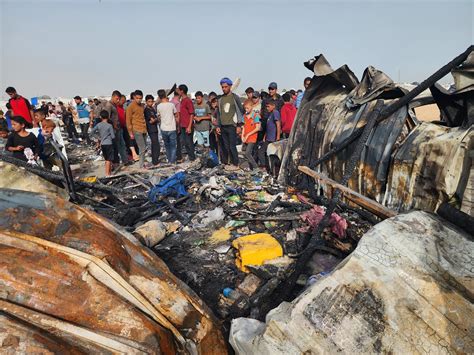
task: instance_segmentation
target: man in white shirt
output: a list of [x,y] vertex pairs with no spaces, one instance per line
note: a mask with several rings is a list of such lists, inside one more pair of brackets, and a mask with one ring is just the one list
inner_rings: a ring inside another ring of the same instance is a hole
[[160,128],[166,152],[166,155],[169,163],[176,163],[177,143],[177,128],[179,125],[179,118],[175,105],[169,101],[165,91],[161,89],[162,90],[158,90],[158,94],[160,102],[157,106],[157,111],[160,122]]

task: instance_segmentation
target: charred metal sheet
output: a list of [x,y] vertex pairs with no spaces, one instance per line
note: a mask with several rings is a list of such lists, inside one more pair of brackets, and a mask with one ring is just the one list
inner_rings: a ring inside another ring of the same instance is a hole
[[[456,93],[445,93],[433,96],[451,126],[460,126],[464,128],[449,128],[429,123],[420,124],[409,107],[409,101],[390,116],[379,123],[372,132],[361,155],[358,167],[347,185],[354,190],[399,211],[405,211],[415,207],[435,211],[439,204],[454,198],[461,202],[465,200],[466,181],[473,161],[467,158],[472,145],[470,132],[474,118],[474,86],[469,86]],[[346,65],[334,71],[322,55],[304,64],[315,74],[298,111],[281,166],[279,181],[301,187],[311,187],[313,183],[297,171],[297,166],[304,165],[323,173],[334,180],[340,181],[357,140],[319,165],[320,159],[335,148],[341,146],[358,130],[365,125],[376,99],[383,99],[386,108],[395,100],[404,96],[406,89],[395,84],[387,75],[372,67],[366,69],[360,82]],[[472,54],[457,70],[463,69],[470,75]],[[431,146],[425,142],[436,137]],[[427,146],[435,150],[428,153]],[[439,86],[431,86],[432,92]],[[456,57],[459,64],[463,59]]]
[[[178,352],[205,353],[226,353],[226,348],[216,320],[206,306],[187,286],[174,276],[160,259],[141,245],[133,236],[120,230],[96,214],[58,198],[17,190],[0,189],[0,315],[20,319],[32,329],[47,324],[43,329],[50,337],[57,337],[67,344],[76,346],[89,352],[96,346],[107,348],[108,344],[124,348],[131,347],[139,352],[152,353],[173,353]],[[89,338],[84,344],[84,334],[88,334]]]
[[[344,66],[332,72],[328,69],[328,62],[324,60],[324,75],[315,75],[298,112],[285,156],[282,165],[285,170],[284,176],[280,177],[286,182],[295,185],[305,183],[306,177],[297,172],[298,165],[305,165],[311,167],[313,162],[349,137],[356,129],[365,125],[367,118],[374,106],[373,98],[381,97],[392,98],[403,96],[403,90],[399,89],[385,74],[371,67],[366,70],[360,84],[348,67]],[[378,125],[369,139],[362,155],[361,163],[349,182],[349,186],[355,190],[380,202],[383,198],[383,188],[387,175],[391,151],[397,141],[406,133],[405,122],[409,117],[406,106],[402,108]],[[343,151],[321,166],[320,170],[336,181],[340,181],[344,172],[345,164],[357,142],[354,142],[349,148]],[[316,68],[321,58],[314,64]],[[350,87],[347,83],[355,84]],[[315,74],[319,72],[314,68]]]
[[442,202],[455,198],[461,201],[465,190],[459,190],[464,171],[467,176],[472,164],[471,160],[465,160],[474,145],[474,131],[472,127],[468,129],[459,128],[450,128],[428,123],[423,123],[414,129],[406,139],[394,153],[384,203],[390,208],[401,211],[406,211],[412,209],[421,209],[431,211],[435,211]]

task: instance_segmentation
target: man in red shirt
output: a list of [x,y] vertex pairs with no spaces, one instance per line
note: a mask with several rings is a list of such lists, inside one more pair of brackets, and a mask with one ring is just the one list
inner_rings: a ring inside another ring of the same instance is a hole
[[33,113],[33,109],[29,101],[21,96],[17,94],[16,88],[11,87],[6,88],[6,93],[10,96],[9,103],[13,112],[13,116],[20,116],[24,118],[27,122],[32,123]]
[[[181,142],[181,147],[184,143],[190,161],[195,161],[195,155],[193,137],[194,106],[192,101],[187,95],[188,91],[188,87],[182,83],[178,88],[179,93],[181,98],[180,107],[180,129],[179,138]],[[182,160],[182,156],[181,149],[178,149],[177,154],[177,158],[178,162]]]
[[292,128],[295,116],[296,116],[297,110],[291,102],[291,97],[290,93],[286,93],[282,96],[284,103],[281,109],[281,115],[282,135],[284,139],[288,138]]

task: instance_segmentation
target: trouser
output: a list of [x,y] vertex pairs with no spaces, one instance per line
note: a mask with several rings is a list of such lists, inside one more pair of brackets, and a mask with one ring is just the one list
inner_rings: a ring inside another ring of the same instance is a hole
[[176,161],[177,145],[177,135],[176,131],[162,131],[162,137],[163,139],[166,152],[167,159],[169,163],[175,163]]
[[260,166],[263,166],[268,167],[267,151],[268,145],[271,143],[269,142],[261,142],[258,149],[258,158]]
[[79,136],[75,126],[74,122],[72,118],[68,118],[70,119],[65,119],[64,123],[65,125],[68,136],[69,139],[78,138]]
[[159,162],[160,151],[160,147],[158,131],[154,132],[149,132],[148,134],[150,138],[151,142],[152,164],[156,166]]
[[179,144],[177,144],[177,158],[178,160],[182,160],[182,159],[181,145],[185,145],[186,151],[190,160],[193,161],[195,160],[195,155],[193,139],[193,132],[189,133],[191,134],[186,133],[186,128],[181,128],[181,130],[179,136]]
[[282,133],[282,139],[288,139],[290,134],[291,133]]
[[133,132],[135,139],[136,142],[139,148],[139,167],[142,168],[144,167],[145,156],[146,148],[146,133],[134,132]]
[[254,148],[256,144],[254,143],[246,143],[245,146],[245,157],[247,160],[249,164],[251,169],[255,169],[259,167],[258,166],[254,158],[253,154]]
[[177,153],[177,160],[180,161],[182,160],[182,144],[181,139],[182,141],[181,134],[181,128],[178,128],[177,133],[176,147]]
[[216,153],[217,155],[218,151],[218,141],[217,136],[214,130],[213,129],[210,133],[209,141],[210,147],[210,149]]
[[237,144],[237,140],[236,127],[232,125],[228,125],[226,126],[221,126],[221,133],[220,137],[221,141],[221,148],[222,152],[221,156],[223,164],[229,164],[229,162],[237,166],[239,163],[238,154],[236,146]]
[[89,127],[89,123],[80,123],[81,137],[83,140],[83,141],[85,140],[89,145],[91,142],[90,138],[88,134]]
[[119,162],[119,155],[120,157],[120,161],[124,164],[128,162],[128,154],[127,156],[125,141],[123,137],[123,130],[124,129],[120,128],[118,130],[114,130],[115,136],[114,143],[113,141],[114,147],[114,162],[117,163]]

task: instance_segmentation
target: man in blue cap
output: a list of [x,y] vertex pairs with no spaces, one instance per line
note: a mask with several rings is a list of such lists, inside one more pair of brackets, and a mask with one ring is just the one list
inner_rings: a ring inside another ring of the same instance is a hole
[[239,160],[236,146],[237,144],[237,127],[240,127],[243,123],[243,113],[244,111],[239,97],[235,94],[231,92],[232,82],[229,78],[225,77],[220,82],[223,93],[218,99],[217,116],[217,127],[216,131],[220,137],[221,145],[221,162],[226,165],[231,164],[227,170],[235,170],[239,169]]

